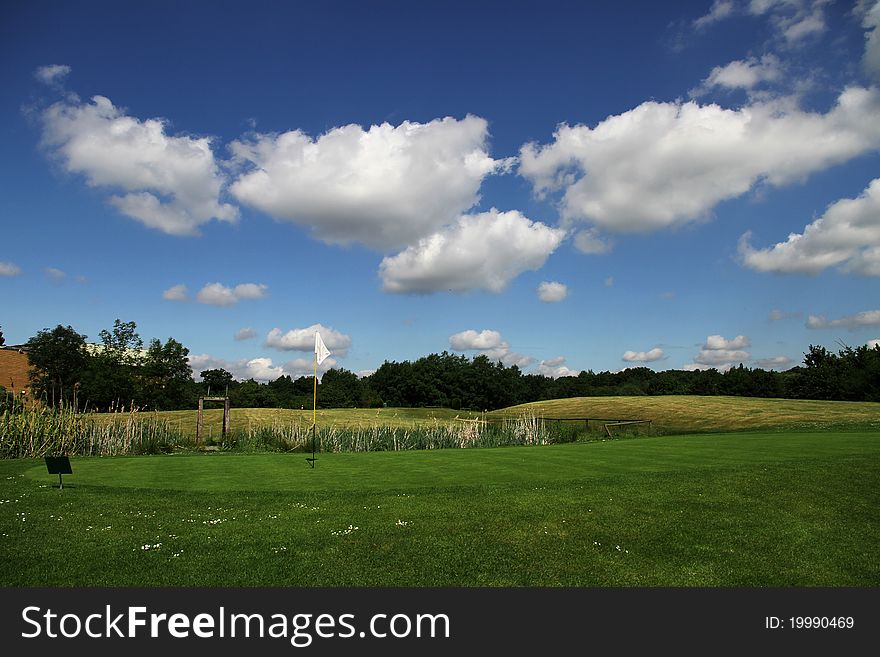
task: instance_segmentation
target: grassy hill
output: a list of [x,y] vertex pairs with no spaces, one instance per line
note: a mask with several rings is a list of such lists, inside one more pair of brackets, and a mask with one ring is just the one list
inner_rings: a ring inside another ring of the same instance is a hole
[[507,417],[527,413],[546,418],[652,419],[654,429],[663,433],[692,433],[747,430],[790,429],[813,430],[851,428],[880,429],[880,403],[699,396],[584,397],[536,402],[511,407],[488,413],[489,418]]
[[[588,418],[608,420],[651,419],[653,431],[664,434],[786,429],[803,430],[847,429],[880,429],[880,403],[698,396],[584,397],[533,402],[498,410],[485,414],[440,408],[320,409],[317,414],[318,427],[363,428],[382,426],[410,428],[438,423],[443,424],[483,418],[489,421],[526,415],[548,418]],[[232,408],[231,424],[233,432],[264,426],[311,425],[312,410],[257,408]],[[197,410],[150,412],[152,417],[165,421],[185,435],[196,436]],[[221,432],[222,408],[207,408],[204,414],[204,438],[218,438]],[[96,414],[99,421],[110,421],[126,414]],[[590,422],[591,431],[602,433],[602,422]]]

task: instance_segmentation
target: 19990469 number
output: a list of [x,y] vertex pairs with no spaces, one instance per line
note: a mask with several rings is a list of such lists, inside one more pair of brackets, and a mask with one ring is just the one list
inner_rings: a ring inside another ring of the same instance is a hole
[[852,629],[854,626],[854,617],[824,617],[814,616],[800,617],[796,616],[789,618],[790,627],[793,629]]

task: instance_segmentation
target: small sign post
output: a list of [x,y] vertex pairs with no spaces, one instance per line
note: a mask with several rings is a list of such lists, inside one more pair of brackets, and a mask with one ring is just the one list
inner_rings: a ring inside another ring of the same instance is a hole
[[59,488],[63,490],[63,485],[62,474],[72,474],[72,468],[68,457],[64,456],[50,457],[48,456],[44,458],[49,474],[59,474]]

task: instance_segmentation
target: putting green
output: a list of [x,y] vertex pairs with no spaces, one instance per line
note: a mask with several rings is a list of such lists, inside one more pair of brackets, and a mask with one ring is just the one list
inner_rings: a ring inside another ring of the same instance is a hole
[[[657,473],[687,470],[741,467],[833,457],[875,457],[880,455],[880,434],[873,432],[813,433],[768,433],[764,432],[660,437],[535,447],[358,453],[320,453],[316,468],[310,468],[305,454],[190,454],[111,458],[83,457],[71,459],[74,474],[65,476],[65,487],[104,487],[216,492],[245,491],[365,491],[384,491],[471,486],[536,485],[616,476],[637,473]],[[24,476],[48,484],[58,480],[41,464],[27,470]]]

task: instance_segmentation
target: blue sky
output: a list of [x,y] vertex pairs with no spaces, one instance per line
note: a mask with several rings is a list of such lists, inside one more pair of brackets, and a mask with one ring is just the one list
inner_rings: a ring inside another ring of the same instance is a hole
[[0,324],[8,343],[24,342],[42,328],[68,323],[93,340],[117,318],[136,322],[143,339],[173,337],[189,348],[195,373],[214,366],[260,380],[309,373],[316,328],[334,355],[323,364],[368,373],[386,360],[412,359],[442,350],[489,357],[552,376],[646,365],[657,370],[745,365],[780,370],[800,363],[808,344],[860,346],[880,337],[880,3],[813,0],[712,0],[680,3],[470,2],[6,2],[0,10],[0,68],[2,127],[0,218]]

